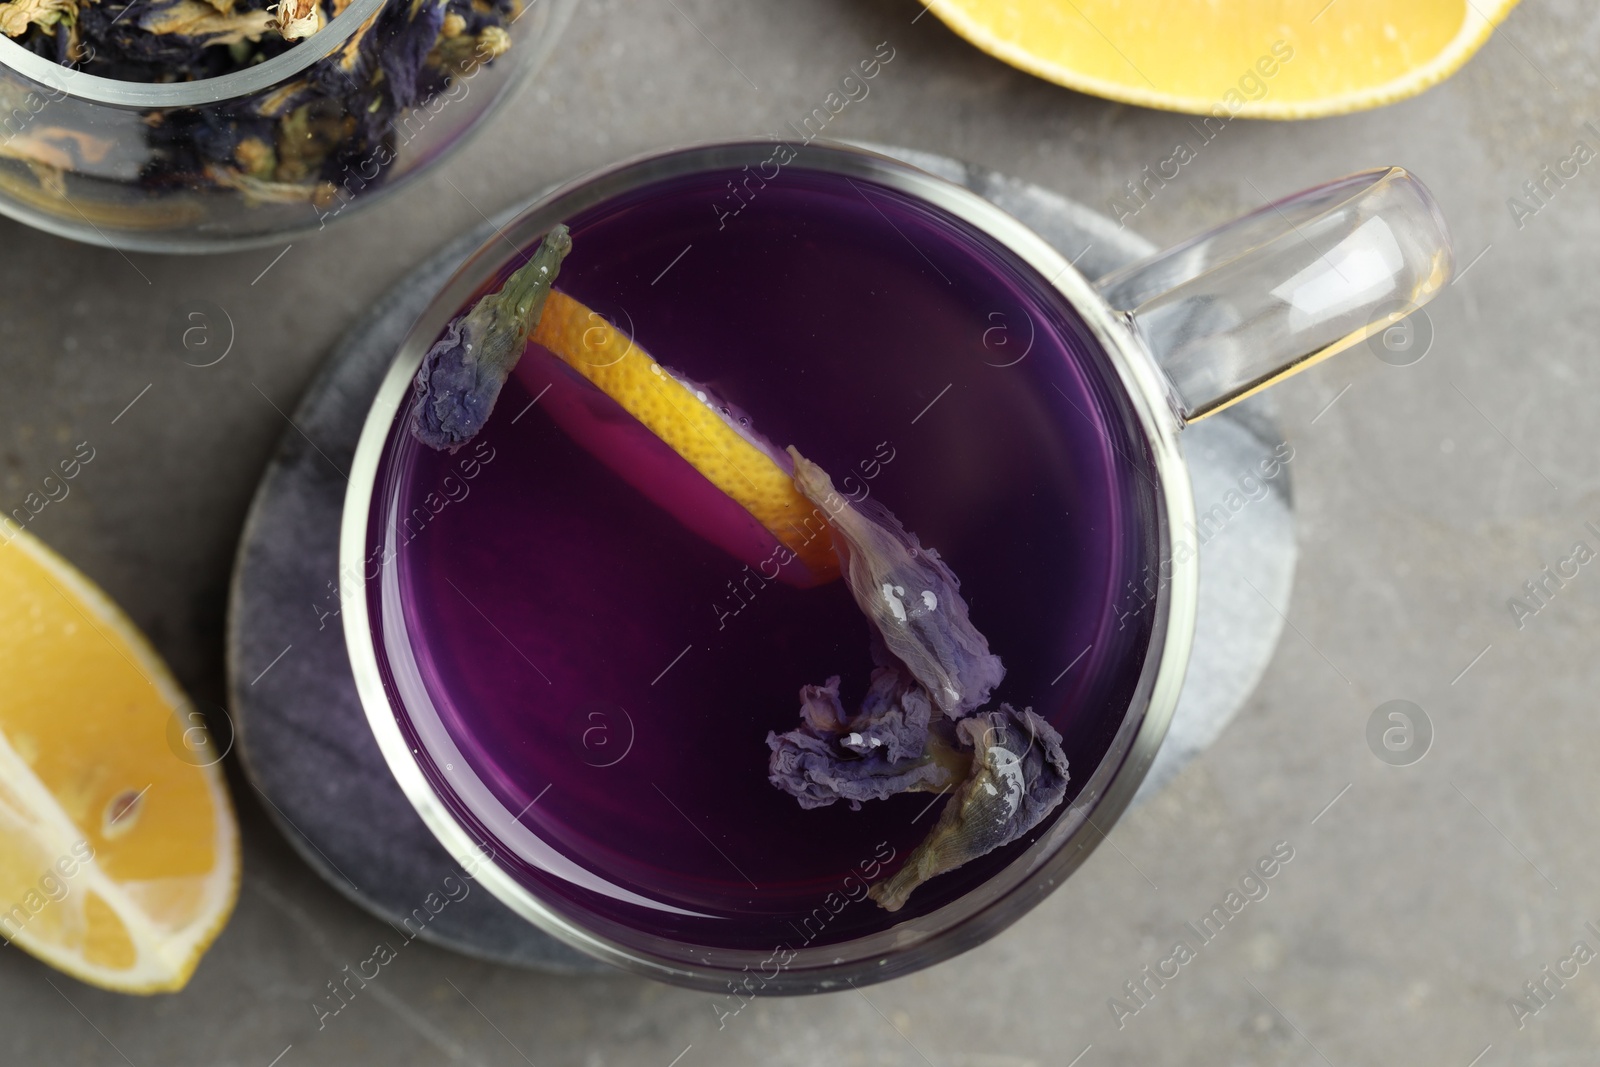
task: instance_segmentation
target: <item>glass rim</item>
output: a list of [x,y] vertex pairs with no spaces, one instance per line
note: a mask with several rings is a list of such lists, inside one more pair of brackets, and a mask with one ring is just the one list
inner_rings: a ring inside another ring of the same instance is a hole
[[56,91],[91,102],[136,109],[157,109],[206,105],[254,95],[279,84],[332,54],[386,4],[388,0],[352,0],[351,5],[308,38],[281,54],[246,69],[192,81],[167,83],[135,82],[87,74],[35,54],[9,36],[0,33],[0,65]]
[[[1136,688],[1110,746],[1067,808],[1027,850],[978,888],[934,911],[863,937],[800,949],[772,978],[762,973],[760,993],[821,993],[886,980],[936,963],[976,946],[1018,920],[1085,860],[1128,806],[1148,770],[1175,710],[1194,633],[1198,592],[1198,558],[1176,561],[1172,533],[1194,518],[1192,490],[1176,437],[1182,425],[1169,403],[1166,379],[1120,313],[1113,311],[1068,260],[1022,223],[972,191],[901,161],[869,150],[819,139],[806,144],[788,166],[860,177],[918,197],[991,235],[1072,305],[1105,355],[1146,445],[1155,483],[1155,558],[1172,562],[1170,578],[1157,591],[1150,639]],[[403,732],[382,675],[368,601],[367,557],[371,508],[377,503],[379,465],[393,424],[424,354],[455,313],[512,258],[523,254],[550,226],[594,204],[670,177],[755,164],[771,155],[775,140],[700,143],[641,155],[582,176],[526,206],[464,261],[409,330],[369,410],[351,468],[341,523],[340,573],[362,576],[341,612],[351,664],[363,708],[391,772],[425,823],[458,862],[478,864],[474,877],[515,913],[572,947],[626,970],[678,985],[720,993],[772,961],[766,951],[715,948],[676,938],[645,935],[656,948],[643,950],[582,923],[546,902],[491,859],[485,864],[480,841],[434,790]]]

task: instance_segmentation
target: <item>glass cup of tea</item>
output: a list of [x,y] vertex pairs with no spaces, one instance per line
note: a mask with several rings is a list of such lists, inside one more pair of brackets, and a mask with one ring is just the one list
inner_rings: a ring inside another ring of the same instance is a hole
[[[1398,167],[1355,174],[1278,202],[1092,283],[1035,233],[971,191],[870,151],[815,141],[726,143],[675,150],[615,166],[550,193],[495,233],[448,281],[404,340],[366,420],[346,496],[341,543],[347,645],[362,701],[386,761],[418,812],[465,870],[529,922],[600,959],[657,979],[733,995],[816,992],[903,975],[976,945],[1018,919],[1079,866],[1130,802],[1162,740],[1179,695],[1196,623],[1198,552],[1182,428],[1385,328],[1438,292],[1453,272],[1448,231],[1426,188]],[[485,393],[491,349],[511,354]]]

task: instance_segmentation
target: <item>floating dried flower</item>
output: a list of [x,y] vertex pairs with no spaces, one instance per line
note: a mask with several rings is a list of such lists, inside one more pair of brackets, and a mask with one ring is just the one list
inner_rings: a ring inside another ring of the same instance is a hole
[[413,384],[418,398],[412,414],[411,431],[418,440],[435,449],[454,451],[472,439],[487,421],[502,387],[537,326],[552,284],[572,243],[566,226],[558,224],[548,233],[528,263],[514,273],[499,290],[478,300],[468,311],[450,321],[443,336],[424,357]]
[[827,473],[792,448],[795,484],[806,497],[829,511],[834,545],[853,596],[872,628],[875,670],[859,712],[847,715],[839,699],[839,677],[801,689],[802,727],[784,734],[768,734],[770,781],[808,807],[881,798],[901,792],[955,790],[934,829],[895,875],[873,887],[871,896],[889,911],[898,910],[919,884],[1015,840],[1037,826],[1064,798],[1069,773],[1059,734],[1030,709],[1018,711],[1003,702],[996,711],[977,713],[1004,678],[1004,667],[971,621],[956,577],[948,565],[875,500],[852,502],[837,494]]

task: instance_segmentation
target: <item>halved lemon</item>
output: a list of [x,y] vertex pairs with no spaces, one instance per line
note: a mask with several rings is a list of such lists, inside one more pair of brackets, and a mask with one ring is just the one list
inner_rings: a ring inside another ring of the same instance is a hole
[[96,586],[32,536],[0,518],[0,676],[7,683],[0,690],[0,936],[71,976],[96,986],[127,993],[152,993],[182,988],[233,909],[240,877],[237,827],[219,767],[195,756],[204,723],[143,635]]
[[1380,106],[1418,93],[1452,75],[1477,51],[1518,0],[1189,0],[928,0],[928,8],[962,37],[1009,64],[1077,91],[1151,108],[1230,117],[1293,119],[1333,115]]

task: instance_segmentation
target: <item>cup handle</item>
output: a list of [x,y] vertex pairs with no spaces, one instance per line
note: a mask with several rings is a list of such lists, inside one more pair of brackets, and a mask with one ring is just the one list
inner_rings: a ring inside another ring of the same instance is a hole
[[1428,189],[1402,168],[1393,167],[1364,171],[1291,196],[1108,275],[1094,283],[1105,300],[1126,319],[1167,375],[1177,413],[1186,423],[1213,414],[1388,327],[1428,301],[1449,282],[1455,268],[1447,226]]

